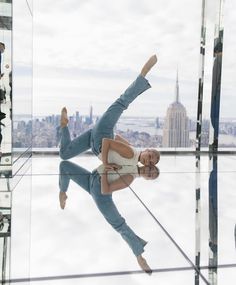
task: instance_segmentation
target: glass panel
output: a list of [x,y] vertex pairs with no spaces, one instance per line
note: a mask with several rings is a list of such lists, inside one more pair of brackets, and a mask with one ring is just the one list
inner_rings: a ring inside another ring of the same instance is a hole
[[24,0],[16,1],[15,0],[13,12],[14,12],[13,19],[14,19],[13,26],[14,32],[13,39],[14,43],[13,50],[14,57],[13,76],[13,147],[14,155],[13,174],[15,174],[27,160],[31,156],[32,142],[32,15],[30,12],[27,2]]
[[[234,173],[235,156],[218,156],[218,163],[215,157],[213,162],[206,157],[201,157],[201,170],[198,176],[200,188],[197,197],[194,188],[196,181],[194,167],[195,161],[194,157],[165,157],[165,160],[160,162],[160,175],[157,180],[148,181],[149,187],[145,180],[138,179],[133,182],[131,186],[148,208],[154,215],[165,227],[193,262],[196,256],[199,252],[200,266],[230,264],[234,264],[235,248],[235,206],[236,198],[232,190],[236,181]],[[198,198],[198,216],[196,217],[196,200]]]
[[[213,196],[209,202],[210,208],[207,207],[207,202],[209,198],[207,187],[206,189],[203,185],[201,199],[201,214],[202,218],[201,231],[201,241],[202,245],[201,250],[201,264],[205,266],[209,264],[209,259],[213,260],[213,256],[215,252],[215,260],[219,265],[230,264],[235,264],[235,221],[234,217],[236,213],[234,205],[236,198],[233,192],[234,184],[236,180],[234,173],[235,169],[235,157],[230,157],[218,156],[218,170],[214,177],[215,181],[213,179],[213,171],[211,175],[211,186],[213,189],[211,193],[215,192],[215,196]],[[207,175],[203,174],[203,178],[207,183]],[[218,201],[214,206],[214,201],[216,201],[218,196]],[[216,189],[214,191],[213,185]]]
[[[163,1],[149,1],[148,5],[144,0],[137,3],[120,1],[115,4],[105,1],[94,1],[93,4],[85,3],[71,5],[59,4],[55,7],[47,1],[37,1],[34,6],[38,16],[35,22],[35,90],[34,147],[58,148],[58,135],[53,130],[59,126],[59,111],[65,104],[68,108],[69,114],[69,125],[72,136],[77,136],[94,125],[98,117],[102,115],[108,106],[117,99],[120,95],[138,75],[149,54],[158,53],[158,63],[147,76],[153,88],[141,95],[124,113],[117,125],[116,131],[138,147],[163,147],[163,132],[165,117],[169,106],[175,107],[176,116],[171,118],[176,123],[165,123],[166,135],[172,127],[179,129],[171,132],[176,138],[171,147],[195,147],[195,135],[198,77],[199,49],[201,2],[197,1],[186,2],[181,0],[177,6],[173,0],[166,6]],[[64,9],[72,9],[70,13],[64,13]],[[103,2],[105,9],[100,9]],[[69,55],[66,47],[70,47]],[[173,104],[177,99],[179,104]],[[156,6],[162,7],[160,11]],[[166,142],[165,147],[170,146]],[[169,16],[174,13],[175,17]]]
[[[95,182],[90,176],[94,175],[93,169],[97,162],[97,158],[90,156],[79,156],[74,162],[62,162],[60,180],[58,175],[59,161],[58,157],[51,156],[45,157],[36,156],[34,159],[32,209],[31,220],[32,224],[31,239],[31,278],[55,278],[58,283],[63,276],[80,278],[81,274],[99,274],[111,272],[133,272],[140,270],[135,258],[126,243],[107,222],[99,212],[92,198],[82,188],[89,184],[82,182],[89,179],[91,184]],[[212,253],[217,253],[218,265],[227,265],[234,264],[235,236],[235,198],[231,189],[235,184],[234,172],[235,158],[222,156],[218,158],[217,177],[208,172],[209,164],[208,157],[201,157],[201,171],[200,176],[201,194],[199,208],[200,224],[195,224],[195,158],[183,156],[167,157],[160,164],[161,174],[156,180],[147,180],[138,176],[130,185],[162,225],[194,264],[195,258],[195,244],[196,234],[200,229],[200,266],[207,267]],[[184,276],[189,264],[165,233],[155,222],[128,188],[113,193],[113,199],[117,208],[131,228],[149,243],[145,248],[144,256],[153,270],[152,280],[154,280],[157,272],[162,269],[169,272],[168,277],[172,277],[172,270],[183,271],[181,275]],[[208,212],[216,207],[208,207],[209,192],[208,188],[210,184],[218,186],[218,240],[217,251],[215,251],[214,236],[214,231],[208,229],[214,222],[209,224],[209,219],[214,216],[214,211]],[[70,180],[65,209],[61,211],[59,200],[59,184],[62,188],[68,185],[70,176]],[[22,191],[26,183],[22,183],[21,193],[17,190],[19,197],[15,199],[20,207]],[[17,213],[14,217],[14,224],[17,225],[20,217]],[[76,171],[68,171],[66,165],[76,167]],[[138,175],[134,168],[131,173],[133,177]],[[77,171],[82,168],[86,170],[84,174]],[[199,284],[206,284],[200,276]],[[81,257],[73,261],[74,254]],[[96,232],[96,243],[92,242]],[[194,275],[192,271],[192,281],[194,285]],[[112,260],[107,265],[106,260],[111,260],[112,253]],[[105,175],[100,170],[101,178]],[[125,168],[120,173],[124,174]],[[51,254],[47,256],[50,249]],[[55,225],[51,229],[51,224]],[[121,256],[125,256],[125,260]]]
[[[10,1],[0,1],[0,98],[0,123],[0,198],[0,252],[1,280],[4,284],[8,284],[7,280],[12,278],[12,276],[29,276],[29,266],[30,258],[29,254],[30,242],[29,236],[30,228],[30,206],[31,176],[22,177],[26,173],[30,173],[31,160],[29,158],[31,155],[31,120],[32,110],[31,106],[32,94],[32,76],[31,72],[32,68],[32,16],[27,12],[29,9],[25,1],[15,1],[14,10]],[[28,129],[20,139],[27,142],[24,150],[13,148],[13,161],[12,158],[12,145],[14,147],[25,122],[19,120],[19,116],[28,122]],[[21,275],[17,275],[15,269],[13,260],[17,262],[17,268],[20,269]],[[20,218],[20,223],[14,224],[16,214]],[[12,45],[12,19],[13,17],[13,25],[14,35],[13,39],[14,45]],[[18,251],[15,250],[16,246],[15,239],[17,239],[18,245]],[[14,54],[14,64],[12,61],[12,50]],[[24,238],[20,242],[20,236]],[[23,190],[19,191],[22,185]],[[20,197],[22,200],[19,206]],[[18,191],[13,191],[16,187]],[[14,11],[14,15],[12,16],[12,11]]]
[[229,0],[231,1],[225,1],[224,14],[224,25],[225,29],[224,34],[223,61],[222,84],[221,108],[220,113],[219,140],[219,147],[229,149],[236,148],[236,118],[235,114],[236,98],[235,100],[236,84],[234,78],[236,71],[236,56],[233,47],[235,44],[232,35],[234,33],[235,25],[235,18],[233,14],[234,9],[236,9],[236,5],[235,1]]
[[31,223],[31,192],[32,182],[30,164],[28,166],[28,171],[22,175],[20,174],[15,175],[13,179],[16,184],[18,185],[14,185],[15,188],[12,194],[12,222],[11,229],[12,227],[11,244],[11,250],[10,254],[11,258],[10,269],[10,275],[11,279],[18,278],[24,278],[30,276],[30,247],[31,239],[30,241]]
[[9,263],[10,247],[11,225],[11,193],[7,191],[1,191],[0,194],[0,257],[1,275],[0,280],[10,279],[9,278],[10,274]]
[[[158,6],[162,6],[162,15],[153,7],[157,4],[150,2],[147,6],[142,0],[135,4],[136,8],[131,10],[127,1],[120,1],[115,5],[106,3],[106,10],[100,10],[100,3],[95,1],[91,6],[83,4],[73,7],[76,12],[66,15],[62,12],[65,7],[63,3],[59,4],[56,9],[50,9],[50,15],[45,9],[46,2],[42,1],[36,3],[37,18],[35,22],[36,37],[35,42],[35,90],[34,147],[39,148],[53,148],[57,149],[59,141],[59,109],[66,104],[69,110],[69,126],[72,137],[76,137],[88,129],[93,127],[95,123],[105,110],[134,79],[146,58],[146,49],[156,52],[159,60],[157,65],[148,76],[153,88],[132,103],[117,123],[115,131],[124,137],[136,147],[177,147],[195,149],[196,134],[197,99],[199,91],[203,88],[204,94],[202,104],[201,121],[201,146],[206,148],[209,144],[209,135],[212,76],[212,45],[214,41],[215,15],[220,2],[207,1],[206,10],[200,1],[192,1],[191,5],[182,0],[176,8],[174,2],[170,2],[166,7],[161,0]],[[224,138],[224,132],[234,133],[234,125],[230,123],[226,130],[225,125],[220,124],[220,139]],[[70,55],[64,54],[66,50],[60,45],[61,37],[65,33],[64,41],[70,48]],[[233,10],[233,4],[231,0],[226,7],[226,14]],[[200,31],[201,33],[201,57],[206,56],[199,61]],[[202,85],[198,81],[198,70],[200,66]],[[223,73],[222,82],[229,81],[229,77]],[[226,48],[235,46],[229,43],[226,34]],[[228,17],[226,25],[229,21],[232,30],[233,18]],[[169,17],[170,11],[175,11],[175,17]],[[83,38],[83,42],[75,40],[74,34],[79,38]],[[228,63],[227,57],[223,68],[228,69]],[[42,23],[45,21],[50,23],[50,28]],[[221,117],[226,114],[222,107]],[[188,29],[182,29],[188,22]],[[144,5],[147,13],[142,13]],[[209,19],[206,26],[206,14]],[[89,87],[87,82],[94,82]],[[154,28],[161,25],[162,29]],[[181,16],[185,10],[185,17]],[[141,21],[134,21],[140,17]],[[113,48],[114,44],[120,48]],[[207,32],[206,41],[204,37]]]
[[[149,265],[154,269],[162,267],[169,268],[189,267],[188,263],[168,240],[163,232],[156,228],[149,216],[127,189],[114,196],[114,205],[110,195],[101,195],[101,182],[103,178],[101,168],[92,170],[92,165],[97,161],[95,157],[87,156],[83,158],[82,166],[71,162],[65,161],[60,164],[57,158],[51,157],[46,158],[34,157],[33,185],[34,189],[32,200],[32,223],[31,246],[31,277],[52,276],[103,272],[140,271],[135,255],[142,252],[145,244],[135,233],[144,239],[148,239],[144,255]],[[60,171],[60,176],[53,174],[56,164]],[[45,167],[45,158],[48,166],[53,165],[51,169]],[[50,223],[55,224],[54,229],[50,228]],[[60,210],[59,199],[64,210]],[[48,174],[41,174],[47,169]],[[50,219],[45,218],[50,212]],[[80,259],[75,258],[79,253]],[[137,216],[141,217],[137,223]],[[48,204],[52,205],[49,211]],[[96,233],[96,242],[93,240]],[[123,215],[120,216],[116,209]],[[51,255],[47,256],[50,249]],[[68,200],[64,200],[67,194]],[[45,233],[41,236],[39,232]],[[64,265],[62,269],[62,259]],[[84,246],[75,246],[80,244]]]
[[11,40],[12,32],[12,8],[11,1],[0,1],[0,262],[1,274],[0,281],[9,279],[10,275],[10,269],[9,265],[10,257],[10,247],[11,225],[11,200],[12,198],[10,190],[10,178],[12,175],[12,155],[11,157],[12,149],[12,105],[12,75],[12,38]]
[[12,22],[11,3],[6,3],[0,2],[0,15],[1,19],[0,24],[0,172],[6,170],[10,171],[12,162],[11,155],[11,141],[12,143],[11,135],[11,131],[12,125],[11,121],[12,117],[12,79],[11,81],[12,75],[12,43],[11,39],[12,31]]

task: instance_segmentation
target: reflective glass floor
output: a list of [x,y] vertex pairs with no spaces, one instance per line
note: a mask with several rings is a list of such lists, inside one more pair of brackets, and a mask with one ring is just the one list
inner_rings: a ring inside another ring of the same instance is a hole
[[[50,156],[35,155],[32,164],[32,173],[27,173],[13,190],[12,217],[11,260],[10,275],[13,283],[28,284],[169,284],[225,284],[234,284],[236,280],[236,235],[235,231],[236,217],[236,194],[235,190],[236,180],[236,156],[222,155],[210,159],[207,155],[201,156],[200,169],[196,169],[196,156],[182,156],[162,155],[159,165],[160,175],[155,179],[147,179],[151,169],[142,169],[124,167],[116,173],[105,173],[103,169],[98,167],[101,163],[97,158],[91,155],[78,156],[70,162],[62,163],[58,156]],[[142,254],[152,270],[152,274],[145,273],[140,267],[135,256],[139,250],[134,237],[122,227],[126,224],[130,227],[131,232],[148,242]],[[114,212],[114,208],[110,207],[111,195],[101,195],[101,189],[116,189],[112,196],[113,201],[121,216]],[[60,206],[59,198],[60,190],[67,195],[64,211]],[[31,181],[33,186],[29,189]]]

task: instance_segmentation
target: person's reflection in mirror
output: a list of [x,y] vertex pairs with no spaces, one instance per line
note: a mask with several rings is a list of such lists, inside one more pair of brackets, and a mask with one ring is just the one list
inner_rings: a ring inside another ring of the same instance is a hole
[[155,149],[147,149],[143,151],[139,151],[134,148],[124,139],[120,136],[114,136],[114,128],[121,115],[136,98],[151,86],[145,77],[146,75],[156,63],[157,59],[156,55],[152,55],[142,68],[140,74],[137,78],[127,89],[107,110],[97,122],[94,127],[73,140],[71,140],[69,130],[67,126],[68,122],[67,110],[64,106],[61,113],[61,132],[60,157],[64,160],[69,159],[91,148],[94,154],[98,156],[107,167],[119,169],[119,165],[132,165],[140,162],[144,165],[153,165],[157,164],[160,158],[160,153]]
[[6,103],[6,90],[5,86],[3,82],[3,80],[1,77],[0,82],[0,104]]
[[0,42],[0,77],[1,79],[3,75],[2,72],[2,53],[4,53],[5,49],[5,44],[2,42]]
[[[2,153],[1,146],[2,140],[3,136],[2,138],[2,133],[1,124],[3,123],[0,123],[0,158],[2,157]],[[1,161],[0,160],[0,162],[1,162]]]
[[3,135],[2,137],[2,124],[0,121],[0,159],[2,156],[2,152],[1,147]]
[[[1,150],[2,138],[3,140],[2,131],[2,126],[5,127],[5,125],[1,122],[4,118],[5,120],[6,114],[2,112],[1,113],[1,108],[0,109],[0,156],[1,158],[3,154]],[[0,106],[1,107],[1,104]]]
[[0,214],[0,237],[8,237],[10,236],[11,226],[11,215],[9,214],[5,214],[7,213],[3,214],[1,211]]
[[155,166],[152,165],[148,166],[129,165],[125,165],[117,171],[106,167],[106,166],[102,165],[98,167],[97,171],[100,173],[101,177],[101,191],[104,195],[113,193],[115,191],[120,190],[126,188],[131,185],[135,178],[140,177],[141,177],[147,180],[152,180],[156,179],[159,175],[159,169]]
[[214,54],[214,59],[212,77],[212,81],[211,102],[211,111],[210,116],[212,127],[214,128],[214,132],[213,143],[209,145],[210,149],[213,151],[217,151],[218,146],[219,128],[219,123],[220,101],[221,87],[222,65],[222,59],[223,45],[221,41],[221,39],[217,38],[215,39]]
[[[123,167],[122,172],[119,176],[117,173],[112,173],[112,175],[108,175],[108,169],[103,173],[104,166],[98,168],[91,172],[69,161],[62,161],[60,164],[59,186],[60,190],[59,196],[60,206],[64,210],[66,203],[68,197],[66,193],[67,192],[70,180],[72,180],[89,193],[92,197],[101,213],[107,221],[117,232],[121,234],[122,238],[126,241],[136,257],[139,265],[146,273],[151,274],[152,270],[151,269],[142,255],[144,251],[144,248],[147,242],[135,234],[131,228],[127,225],[125,220],[118,211],[112,199],[112,192],[126,188],[131,184],[136,177],[141,176],[150,179],[154,179],[158,177],[159,171],[155,166],[147,167],[141,167],[137,172],[137,166]],[[124,172],[126,171],[132,171],[131,174]],[[101,191],[102,187],[106,187],[104,191]]]
[[10,71],[8,77],[9,75],[9,80],[10,94],[9,93],[11,106],[10,109],[10,117],[12,120],[12,71]]

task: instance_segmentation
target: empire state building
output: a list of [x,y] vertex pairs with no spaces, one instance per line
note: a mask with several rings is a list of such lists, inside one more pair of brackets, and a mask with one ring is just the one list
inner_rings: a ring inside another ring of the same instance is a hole
[[180,103],[179,96],[179,92],[178,71],[177,73],[175,93],[175,101],[168,107],[164,123],[163,134],[163,147],[188,147],[189,145],[189,134],[188,119],[186,110],[184,106]]

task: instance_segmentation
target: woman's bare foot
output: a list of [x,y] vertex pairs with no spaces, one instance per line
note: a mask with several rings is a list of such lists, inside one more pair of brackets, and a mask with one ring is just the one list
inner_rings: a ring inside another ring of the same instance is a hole
[[63,107],[61,111],[61,118],[60,123],[62,128],[67,126],[68,122],[67,110],[66,107]]
[[67,198],[68,198],[65,192],[60,191],[59,196],[60,205],[61,209],[64,209],[65,207]]
[[143,259],[142,255],[138,255],[140,256],[137,256],[137,260],[139,265],[143,271],[144,271],[150,275],[152,274],[152,270],[151,269],[144,258]]
[[154,55],[150,57],[148,61],[146,62],[141,71],[141,74],[144,78],[146,75],[157,62],[157,57],[154,53]]

